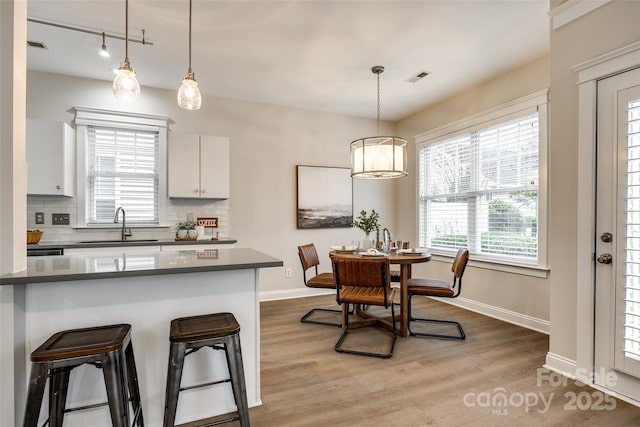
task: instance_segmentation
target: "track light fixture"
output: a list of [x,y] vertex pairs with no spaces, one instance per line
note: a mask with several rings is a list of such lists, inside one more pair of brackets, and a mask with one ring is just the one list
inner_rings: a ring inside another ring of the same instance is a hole
[[106,46],[106,36],[104,32],[102,34],[102,44],[101,48],[99,52],[99,55],[104,58],[109,58],[110,56]]

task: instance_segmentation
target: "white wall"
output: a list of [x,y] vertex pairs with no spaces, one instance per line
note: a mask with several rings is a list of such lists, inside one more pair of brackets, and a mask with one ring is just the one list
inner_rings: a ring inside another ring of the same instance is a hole
[[[449,124],[513,100],[549,87],[550,83],[549,57],[544,57],[464,91],[399,122],[397,130],[400,135],[412,142],[417,134]],[[510,321],[541,330],[548,330],[549,312],[549,279],[540,278],[469,266],[465,273],[463,291],[460,300],[468,307]],[[415,144],[411,144],[409,152],[409,179],[399,182],[395,197],[395,204],[397,208],[397,232],[403,236],[408,235],[414,242],[417,238],[416,155]],[[414,266],[414,275],[435,277],[445,280],[451,280],[451,261],[445,262],[433,262]]]
[[[321,256],[322,269],[328,271],[330,266],[327,254],[330,246],[364,237],[358,229],[330,229],[296,230],[296,164],[307,165],[349,167],[349,143],[356,138],[375,134],[375,120],[357,118],[213,97],[204,97],[202,109],[194,112],[180,109],[176,103],[176,92],[143,87],[139,100],[131,104],[124,104],[114,98],[111,91],[111,82],[29,71],[27,81],[27,117],[72,122],[74,105],[167,116],[171,119],[170,131],[209,134],[231,137],[231,196],[227,203],[229,212],[228,224],[230,236],[237,239],[239,247],[252,247],[283,260],[285,268],[292,268],[294,277],[285,279],[284,268],[265,269],[261,274],[261,292],[273,297],[294,295],[305,290],[297,250],[297,245],[314,242]],[[380,211],[383,225],[394,224],[393,196],[394,184],[390,182],[354,180],[354,212],[373,209]],[[381,122],[381,132],[393,132],[393,125]],[[69,202],[48,198],[52,204]]]
[[640,40],[640,27],[637,20],[640,15],[640,2],[613,1],[578,19],[551,32],[551,86],[552,104],[550,121],[551,125],[550,166],[550,258],[554,261],[552,265],[550,311],[551,326],[550,353],[575,362],[576,356],[576,345],[577,323],[584,320],[578,318],[576,307],[577,295],[577,261],[576,248],[577,242],[576,219],[580,214],[577,203],[578,175],[578,98],[577,75],[572,68],[581,63]]

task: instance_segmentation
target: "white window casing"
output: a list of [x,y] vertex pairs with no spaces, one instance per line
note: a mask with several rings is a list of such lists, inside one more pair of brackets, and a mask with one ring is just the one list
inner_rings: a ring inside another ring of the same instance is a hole
[[127,214],[127,223],[133,226],[162,226],[166,221],[166,176],[167,118],[163,117],[119,112],[82,107],[75,107],[76,113],[75,121],[77,134],[77,227],[114,227],[113,218],[117,207],[122,206]]
[[545,277],[547,270],[547,196],[548,89],[538,92],[442,127],[417,135],[417,199],[418,237],[420,246],[429,247],[435,256],[453,256],[457,247],[468,246],[475,264],[501,270]]

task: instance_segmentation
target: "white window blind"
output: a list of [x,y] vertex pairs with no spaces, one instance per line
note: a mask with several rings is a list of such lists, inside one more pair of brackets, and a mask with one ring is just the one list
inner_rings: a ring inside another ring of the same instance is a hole
[[159,185],[159,131],[154,131],[89,125],[86,130],[87,134],[86,208],[86,221],[88,225],[113,224],[115,210],[121,205],[125,210],[128,224],[159,225],[158,191]]
[[625,301],[624,314],[624,353],[626,357],[640,360],[640,98],[627,103],[627,148],[626,231],[626,256],[624,270],[625,281],[624,288]]
[[448,251],[467,246],[472,254],[477,254],[489,259],[506,259],[519,263],[536,264],[538,260],[539,117],[537,110],[532,110],[476,127],[470,130],[423,145],[418,150],[419,186],[419,238],[421,246],[426,246],[434,250]]

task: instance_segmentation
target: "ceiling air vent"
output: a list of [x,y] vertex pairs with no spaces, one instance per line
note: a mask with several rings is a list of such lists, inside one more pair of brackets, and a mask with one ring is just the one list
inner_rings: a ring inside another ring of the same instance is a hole
[[28,39],[27,44],[29,47],[43,49],[48,50],[48,48],[43,42],[31,41],[29,41]]
[[407,79],[408,82],[414,83],[418,81],[429,75],[429,72],[424,70],[419,72]]

